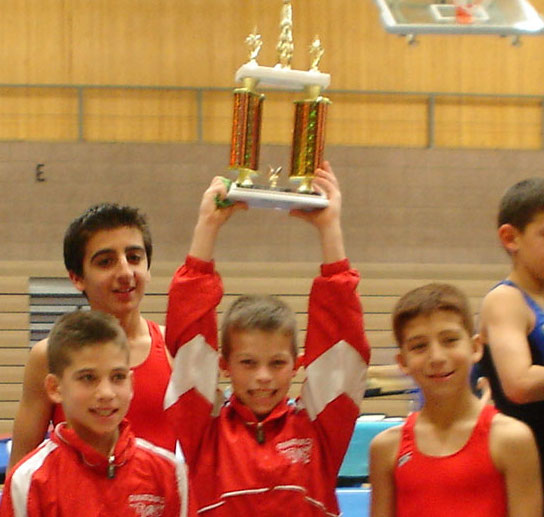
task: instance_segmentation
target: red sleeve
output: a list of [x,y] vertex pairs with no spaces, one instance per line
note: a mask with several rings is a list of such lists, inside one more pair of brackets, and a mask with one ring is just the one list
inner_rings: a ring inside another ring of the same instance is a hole
[[2,491],[0,505],[0,517],[10,517],[14,516],[14,511],[13,504],[11,496],[11,475],[8,475],[4,486]]
[[364,393],[366,373],[370,359],[370,349],[364,330],[363,313],[357,289],[359,278],[358,272],[350,268],[348,259],[334,263],[323,265],[320,276],[314,280],[310,297],[308,315],[308,327],[304,360],[306,371],[306,379],[302,392],[302,401],[311,419],[315,424],[321,437],[323,447],[330,453],[332,469],[339,469],[350,439],[356,419],[359,414],[359,406]]
[[217,333],[216,308],[222,297],[223,291],[221,279],[215,271],[213,262],[207,262],[188,256],[184,265],[175,273],[170,288],[166,324],[166,341],[168,348],[174,357],[171,378],[166,392],[164,404],[165,410],[183,450],[187,462],[190,467],[197,456],[205,429],[212,422],[212,411],[216,396],[218,372]]
[[174,357],[181,346],[193,339],[196,335],[201,334],[205,337],[207,343],[217,349],[217,323],[215,310],[223,295],[223,288],[221,279],[215,270],[213,261],[208,262],[187,255],[186,262],[175,273],[170,286],[166,323],[166,333],[165,340],[170,353]]

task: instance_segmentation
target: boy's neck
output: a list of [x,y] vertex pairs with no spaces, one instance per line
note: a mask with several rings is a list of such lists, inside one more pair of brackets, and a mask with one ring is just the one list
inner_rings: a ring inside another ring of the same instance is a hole
[[515,283],[518,286],[525,291],[537,297],[544,296],[544,280],[537,278],[524,268],[514,266],[514,267],[508,277],[508,279]]
[[482,402],[472,392],[468,385],[466,390],[462,393],[450,398],[426,396],[425,401],[420,413],[425,419],[432,422],[435,426],[444,428],[451,427],[457,421],[467,418],[477,418],[482,408]]

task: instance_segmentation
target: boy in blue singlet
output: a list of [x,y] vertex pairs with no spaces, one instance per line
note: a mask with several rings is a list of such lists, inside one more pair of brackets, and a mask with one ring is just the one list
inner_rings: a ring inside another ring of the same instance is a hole
[[512,260],[512,269],[507,278],[492,289],[484,299],[481,310],[480,335],[485,347],[481,365],[483,373],[490,380],[493,398],[498,409],[504,413],[519,419],[528,424],[534,432],[540,455],[541,469],[544,474],[544,265],[544,178],[532,178],[518,182],[506,191],[500,203],[498,218],[498,235],[501,243]]

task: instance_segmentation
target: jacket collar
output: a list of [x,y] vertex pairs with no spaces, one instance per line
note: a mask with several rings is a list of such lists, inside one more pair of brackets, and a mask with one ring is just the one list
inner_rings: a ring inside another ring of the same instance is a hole
[[289,410],[289,406],[286,398],[279,403],[266,418],[259,420],[253,412],[246,406],[233,394],[228,401],[227,406],[230,410],[238,414],[238,415],[247,425],[256,425],[258,424],[265,425],[270,422],[278,420],[284,416]]
[[113,453],[109,458],[99,452],[79,437],[75,431],[67,426],[66,422],[62,422],[57,424],[51,437],[52,441],[61,446],[68,447],[74,450],[79,456],[83,464],[92,469],[105,475],[110,478],[115,477],[115,469],[119,468],[132,458],[136,447],[135,438],[132,432],[128,421],[124,418],[119,427],[119,437],[115,445]]

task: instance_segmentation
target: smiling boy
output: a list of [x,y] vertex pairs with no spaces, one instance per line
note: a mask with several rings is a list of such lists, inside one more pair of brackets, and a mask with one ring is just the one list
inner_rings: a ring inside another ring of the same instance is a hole
[[186,457],[200,515],[213,517],[257,515],[261,517],[294,516],[339,516],[335,491],[337,475],[352,434],[364,388],[364,379],[369,357],[357,287],[359,274],[351,268],[345,254],[340,221],[341,198],[337,180],[327,162],[315,173],[314,185],[329,198],[329,208],[310,212],[293,212],[318,228],[324,264],[310,294],[305,354],[302,361],[306,369],[306,378],[301,397],[293,404],[288,402],[287,395],[297,369],[296,326],[293,312],[275,297],[247,296],[239,298],[229,309],[222,324],[222,366],[231,381],[233,393],[227,404],[220,407],[216,404],[218,368],[216,308],[223,294],[221,281],[212,261],[214,244],[220,227],[242,204],[218,209],[215,198],[224,199],[226,192],[222,178],[215,178],[204,194],[188,257],[174,277],[170,288],[167,321],[167,343],[174,356],[174,368],[165,403]]
[[383,432],[372,441],[370,451],[370,479],[372,486],[372,517],[540,517],[542,513],[542,497],[536,445],[530,429],[523,423],[501,414],[492,406],[486,405],[473,394],[469,379],[472,366],[482,355],[481,342],[473,337],[472,314],[466,296],[456,288],[447,284],[429,284],[406,293],[398,302],[393,312],[393,327],[395,338],[400,349],[397,359],[402,370],[413,377],[423,394],[424,403],[420,412],[410,414],[405,424]]
[[[69,225],[64,238],[64,262],[70,278],[75,287],[85,294],[92,309],[114,315],[126,333],[131,353],[130,358],[134,379],[134,397],[127,416],[136,435],[174,452],[176,440],[163,411],[163,400],[171,367],[160,326],[143,318],[140,311],[140,305],[150,278],[150,267],[153,248],[149,229],[145,218],[136,208],[105,203],[89,208]],[[47,365],[48,338],[33,345],[26,365],[23,382],[23,393],[15,419],[13,433],[13,446],[10,458],[10,468],[27,453],[43,441],[50,423],[55,424],[64,420],[61,406],[52,402],[44,390],[44,380],[48,372]]]
[[265,418],[281,402],[286,398],[294,375],[296,371],[295,366],[298,354],[296,340],[297,324],[293,313],[287,305],[274,296],[241,296],[230,307],[224,317],[221,331],[222,353],[221,364],[226,375],[236,380],[236,394],[239,401],[246,406],[259,418]]
[[62,404],[66,420],[56,426],[50,438],[16,465],[8,475],[0,507],[0,516],[5,517],[24,515],[29,517],[66,516],[100,517],[106,515],[133,517],[149,514],[158,517],[195,516],[190,500],[185,466],[175,458],[174,454],[135,437],[125,417],[133,395],[132,384],[132,373],[129,366],[129,349],[124,332],[113,316],[94,311],[79,311],[63,315],[55,324],[50,334],[47,353],[49,372],[45,380],[46,391],[53,403]]

